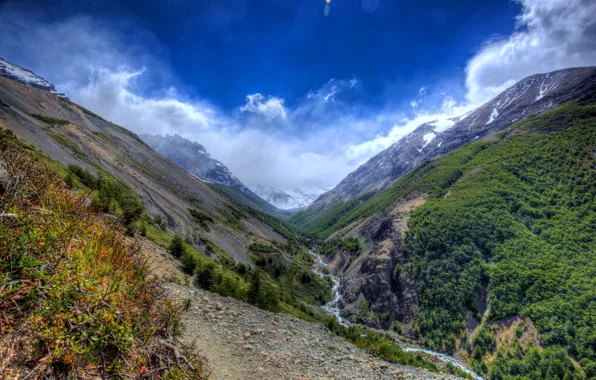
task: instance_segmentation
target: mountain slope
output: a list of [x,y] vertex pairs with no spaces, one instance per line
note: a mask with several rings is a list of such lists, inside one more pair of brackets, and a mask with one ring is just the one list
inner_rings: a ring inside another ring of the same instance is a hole
[[522,80],[482,106],[462,117],[450,120],[437,121],[423,124],[384,151],[378,154],[345,178],[334,188],[320,197],[304,211],[294,216],[293,222],[304,228],[323,218],[328,210],[368,192],[377,192],[383,189],[408,172],[424,160],[440,156],[463,144],[504,128],[517,121],[529,118],[577,97],[596,83],[596,67],[573,68],[556,71],[551,73],[534,75]]
[[[596,256],[596,85],[574,102],[566,104],[535,118],[515,124],[505,130],[459,148],[435,160],[424,162],[376,196],[355,206],[350,213],[332,223],[333,239],[359,238],[364,250],[351,255],[339,249],[328,256],[341,274],[342,316],[378,327],[394,326],[404,334],[420,337],[423,344],[433,349],[461,353],[469,358],[475,370],[492,378],[578,378],[596,376],[596,353],[593,349],[596,308],[596,273],[593,265]],[[582,374],[571,359],[581,363]]]
[[[168,248],[175,234],[184,237],[186,256],[178,250],[187,270],[202,272],[201,278],[211,278],[210,282],[204,285],[207,289],[246,300],[252,273],[248,268],[257,266],[255,262],[263,264],[258,271],[263,280],[261,291],[268,294],[260,306],[300,315],[322,313],[318,307],[330,297],[330,286],[327,280],[311,277],[312,258],[301,244],[301,240],[284,226],[279,220],[235,202],[231,197],[213,188],[154,151],[136,135],[55,94],[19,83],[0,75],[0,129],[10,129],[19,138],[61,164],[58,168],[71,185],[82,187],[102,211],[112,212],[126,224],[131,231],[144,234],[158,244]],[[311,281],[301,282],[306,275]]]

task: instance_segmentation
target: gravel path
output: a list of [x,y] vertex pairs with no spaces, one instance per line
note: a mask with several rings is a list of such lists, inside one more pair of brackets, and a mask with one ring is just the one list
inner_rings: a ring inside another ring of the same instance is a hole
[[326,328],[317,324],[306,322],[288,315],[267,312],[245,303],[201,290],[170,283],[166,286],[173,299],[181,302],[191,298],[191,309],[182,316],[186,328],[181,340],[185,343],[195,343],[201,354],[207,358],[212,380],[262,379],[455,379],[455,376],[434,374],[424,369],[387,363],[373,357],[342,339],[328,332]]

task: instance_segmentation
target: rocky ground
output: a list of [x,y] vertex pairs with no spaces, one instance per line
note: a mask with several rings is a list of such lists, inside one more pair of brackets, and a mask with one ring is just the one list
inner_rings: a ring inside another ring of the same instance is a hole
[[267,312],[245,303],[197,289],[168,282],[166,287],[175,301],[182,303],[190,299],[190,308],[183,316],[183,321],[186,327],[181,340],[189,345],[194,342],[201,355],[207,358],[212,380],[235,379],[456,379],[452,376],[435,374],[423,369],[392,364],[378,360],[331,333],[323,326],[303,321],[288,315]]

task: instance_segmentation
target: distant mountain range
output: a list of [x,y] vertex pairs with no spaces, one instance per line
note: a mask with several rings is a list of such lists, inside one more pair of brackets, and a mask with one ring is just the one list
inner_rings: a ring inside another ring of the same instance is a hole
[[205,182],[214,182],[233,187],[245,192],[251,191],[236,177],[232,173],[228,168],[219,161],[211,157],[204,147],[200,143],[189,140],[178,135],[157,135],[141,134],[140,137],[155,150],[190,173],[198,177]]
[[298,210],[304,208],[313,202],[322,194],[328,190],[322,188],[305,190],[297,188],[287,191],[281,190],[273,186],[267,186],[252,184],[248,185],[252,191],[271,204],[280,209],[287,210]]
[[[265,186],[256,184],[248,186],[244,185],[224,164],[212,157],[201,143],[192,141],[178,135],[155,135],[143,134],[139,136],[155,150],[182,168],[205,182],[211,183],[240,202],[277,216],[288,216],[284,211],[302,209],[312,202],[327,189],[321,189],[305,191],[297,188],[290,191],[285,191],[269,186]],[[240,193],[231,191],[222,187],[222,185],[230,187],[240,191]]]

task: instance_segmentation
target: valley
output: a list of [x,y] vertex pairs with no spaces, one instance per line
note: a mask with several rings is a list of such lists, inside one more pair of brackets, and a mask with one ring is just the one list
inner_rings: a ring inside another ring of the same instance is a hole
[[[244,184],[199,144],[178,136],[137,135],[58,94],[30,72],[12,70],[0,77],[1,196],[2,305],[10,311],[1,322],[18,345],[35,352],[34,364],[15,353],[14,344],[0,341],[3,371],[16,376],[57,376],[71,368],[96,375],[133,373],[222,378],[387,378],[588,379],[596,376],[595,340],[596,180],[596,68],[568,69],[527,77],[477,109],[457,119],[425,123],[356,170],[329,192],[284,191]],[[48,309],[62,321],[27,337],[18,335],[47,316]],[[106,282],[115,290],[101,297]],[[95,313],[83,306],[92,297]],[[135,352],[147,353],[148,358],[134,358]],[[104,337],[102,325],[114,330]],[[50,285],[53,281],[61,288],[57,294]],[[170,353],[150,354],[169,347]],[[129,289],[132,298],[119,297]],[[45,261],[56,264],[46,271]],[[109,356],[109,366],[100,363]]]

